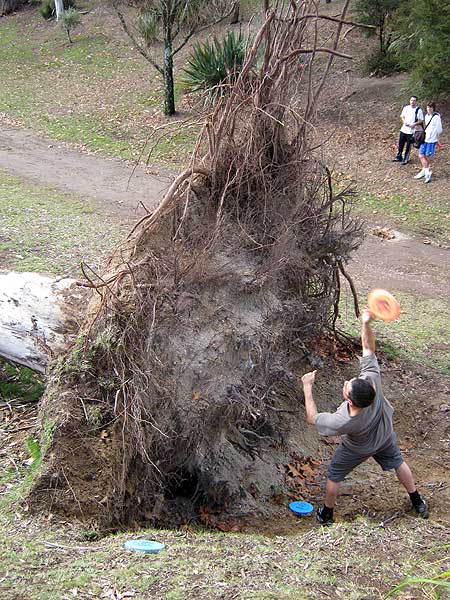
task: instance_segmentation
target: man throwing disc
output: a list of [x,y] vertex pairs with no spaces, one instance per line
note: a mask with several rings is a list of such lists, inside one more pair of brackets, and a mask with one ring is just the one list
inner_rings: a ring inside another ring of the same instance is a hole
[[342,435],[341,442],[332,459],[327,475],[325,504],[317,510],[317,520],[324,525],[333,524],[333,511],[341,482],[354,468],[372,456],[384,470],[395,470],[398,479],[405,488],[417,513],[423,518],[428,518],[428,506],[416,488],[410,468],[403,459],[397,444],[392,422],[394,410],[392,406],[383,394],[379,367],[375,352],[375,338],[371,325],[373,314],[367,308],[362,314],[362,339],[363,355],[360,359],[360,376],[344,382],[342,393],[344,401],[334,413],[318,413],[312,392],[316,371],[306,373],[302,378],[305,400],[306,415],[308,423],[316,425],[319,433],[324,436]]

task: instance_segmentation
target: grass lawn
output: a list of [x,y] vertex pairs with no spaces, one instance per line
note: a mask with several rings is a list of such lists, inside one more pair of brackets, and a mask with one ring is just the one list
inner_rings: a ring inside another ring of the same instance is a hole
[[[111,14],[105,9],[91,3],[81,9],[88,12],[82,16],[82,25],[74,34],[74,44],[69,44],[61,30],[51,21],[47,22],[29,11],[13,17],[5,17],[0,23],[0,110],[18,123],[55,139],[68,141],[88,150],[126,159],[135,159],[140,156],[152,129],[163,121],[161,110],[163,95],[162,79],[153,68],[131,48]],[[196,132],[190,129],[178,133],[172,141],[164,136],[153,159],[172,164],[188,157],[192,149]]]
[[[182,600],[190,599],[291,600],[322,600],[326,598],[351,600],[380,599],[398,583],[415,576],[431,578],[440,574],[448,565],[448,549],[427,552],[444,544],[444,532],[438,525],[418,523],[413,517],[394,529],[383,528],[362,518],[352,523],[340,523],[329,529],[314,526],[306,532],[301,526],[289,536],[264,536],[252,534],[212,533],[188,528],[180,531],[142,530],[137,533],[127,532],[93,540],[92,532],[68,525],[34,517],[18,519],[14,514],[2,512],[0,538],[2,569],[7,576],[0,579],[0,588],[3,600],[12,600],[20,589],[21,598],[29,600],[58,600],[75,597],[84,599],[115,598]],[[132,553],[123,548],[124,541],[137,538],[157,540],[165,544],[165,550],[157,554]],[[404,589],[414,596],[395,596],[405,598],[425,598],[432,585],[417,583]]]
[[[450,322],[448,318],[448,303],[443,300],[427,298],[419,298],[403,293],[396,293],[396,297],[400,303],[402,312],[398,320],[394,322],[375,321],[374,328],[382,348],[391,359],[400,358],[426,365],[445,375],[450,375],[450,365],[447,353],[443,348],[450,337]],[[358,337],[360,333],[360,323],[354,315],[353,300],[349,295],[345,294],[341,299],[340,308],[340,317],[337,322],[337,327],[349,334]],[[362,296],[358,298],[360,307],[365,305],[366,298]]]
[[391,223],[401,229],[406,229],[411,233],[423,238],[435,239],[446,244],[450,241],[450,216],[448,203],[439,198],[434,198],[424,192],[418,195],[394,194],[383,193],[375,194],[360,194],[358,200],[355,204],[356,213],[373,221],[388,215]]
[[77,197],[52,189],[24,183],[18,178],[0,171],[0,254],[11,269],[18,271],[28,271],[47,272],[62,275],[80,275],[79,266],[81,261],[86,262],[96,269],[123,234],[120,225],[112,219],[107,206],[88,203]]

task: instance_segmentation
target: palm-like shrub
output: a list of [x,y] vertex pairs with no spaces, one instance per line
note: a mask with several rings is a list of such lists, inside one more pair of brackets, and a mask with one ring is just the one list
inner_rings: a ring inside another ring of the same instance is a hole
[[245,54],[245,46],[242,32],[237,35],[233,32],[229,32],[222,40],[218,40],[216,36],[210,41],[195,45],[187,65],[182,82],[184,89],[189,92],[195,92],[199,91],[206,92],[206,99],[212,100],[226,93],[227,85],[233,81],[242,68]]

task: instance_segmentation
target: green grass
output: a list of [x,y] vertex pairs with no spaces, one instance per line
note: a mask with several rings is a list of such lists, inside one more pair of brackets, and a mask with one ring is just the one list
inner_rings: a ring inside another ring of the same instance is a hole
[[0,399],[9,402],[18,398],[23,402],[35,402],[39,400],[45,390],[44,386],[43,377],[26,367],[21,367],[15,366],[5,363],[0,363]]
[[163,138],[158,143],[148,154],[149,162],[156,160],[157,161],[164,161],[175,162],[184,156],[189,156],[193,150],[195,145],[198,129],[193,127]]
[[36,271],[67,275],[78,273],[80,261],[84,261],[96,267],[119,239],[121,234],[119,226],[110,219],[107,207],[95,207],[70,194],[65,194],[51,189],[23,183],[20,179],[0,172],[0,252],[3,256],[3,262],[11,269],[18,271]]
[[69,140],[73,143],[81,145],[90,150],[99,151],[108,155],[131,160],[137,158],[138,154],[138,148],[132,144],[126,139],[121,139],[123,136],[123,132],[112,124],[105,124],[103,119],[96,115],[73,114],[59,117],[48,116],[42,117],[39,122],[41,128],[44,129],[45,133],[55,140]]
[[[33,20],[16,22],[10,19],[0,23],[0,80],[0,105],[4,111],[27,127],[34,129],[52,137],[80,144],[92,150],[127,159],[138,157],[141,143],[138,133],[129,126],[135,112],[136,93],[124,78],[123,73],[151,81],[150,67],[135,57],[131,49],[125,46],[122,39],[112,40],[102,34],[75,35],[76,41],[72,46],[66,43],[61,31],[50,23],[43,24],[36,15]],[[48,89],[52,89],[52,102],[48,96]]]
[[[450,341],[450,321],[448,317],[449,306],[447,300],[430,298],[420,298],[394,291],[396,297],[400,303],[402,312],[398,320],[394,322],[385,322],[376,320],[374,326],[378,341],[388,357],[394,359],[398,357],[421,363],[436,369],[446,375],[450,375],[449,350],[443,349]],[[345,295],[341,300],[340,311],[340,318],[337,323],[339,328],[356,337],[360,335],[360,322],[354,317],[353,303],[349,296]],[[360,297],[360,306],[364,306],[365,299]]]
[[400,228],[405,229],[415,234],[445,241],[450,240],[450,222],[448,206],[446,202],[438,202],[439,198],[430,201],[429,197],[422,194],[418,197],[399,195],[373,194],[360,196],[359,201],[354,204],[355,212],[365,216],[382,215],[387,217]]
[[[336,525],[331,532],[318,527],[306,533],[294,533],[289,537],[265,537],[250,534],[194,533],[148,529],[140,532],[139,536],[164,542],[167,548],[157,556],[128,552],[123,549],[124,542],[134,536],[132,532],[105,537],[90,543],[80,539],[76,529],[50,522],[33,523],[31,536],[27,525],[18,519],[18,515],[1,513],[0,518],[0,545],[3,549],[2,567],[8,578],[3,582],[2,599],[12,600],[18,587],[26,600],[57,600],[72,596],[76,587],[78,597],[106,597],[115,589],[117,595],[131,594],[136,600],[144,600],[149,597],[186,600],[195,598],[252,600],[317,600],[330,597],[358,600],[381,597],[395,587],[396,582],[408,576],[414,564],[417,574],[427,573],[431,579],[442,571],[442,564],[435,564],[435,556],[424,556],[418,568],[415,553],[420,552],[420,545],[429,546],[436,537],[444,536],[444,532],[430,522],[426,528],[423,522],[412,528],[405,522],[396,530],[384,530],[362,518],[352,523]],[[302,550],[302,562],[294,559],[300,546]],[[265,548],[263,557],[256,551],[257,546]],[[56,548],[48,544],[60,544]]]
[[[161,76],[131,47],[120,32],[101,31],[105,15],[94,12],[84,17],[90,21],[89,28],[74,35],[75,44],[68,44],[62,32],[51,22],[45,22],[36,14],[25,19],[21,14],[17,20],[9,16],[0,22],[0,109],[24,126],[55,139],[77,144],[94,152],[126,159],[135,159],[139,157],[152,122],[160,123],[163,100],[163,84]],[[170,140],[163,140],[152,159],[165,163],[178,164],[189,156],[195,141],[195,130],[188,133],[180,133]],[[178,103],[181,93],[180,83],[175,83],[175,92]],[[51,89],[51,103],[47,91]]]
[[[450,544],[444,544],[433,549],[418,560],[411,571],[411,574],[384,596],[383,600],[386,600],[391,597],[399,597],[396,595],[405,588],[420,592],[422,597],[433,598],[437,600],[450,597],[446,593],[450,593]],[[434,555],[440,556],[430,565],[426,564],[426,560]]]
[[242,16],[246,19],[255,18],[260,18],[261,10],[262,5],[261,0],[241,0],[240,5],[240,12]]

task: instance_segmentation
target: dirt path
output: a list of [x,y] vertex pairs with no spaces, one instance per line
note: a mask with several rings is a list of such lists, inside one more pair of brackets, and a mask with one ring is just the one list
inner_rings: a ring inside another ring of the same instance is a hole
[[[130,217],[130,210],[143,205],[150,209],[158,203],[171,180],[171,173],[149,174],[141,165],[134,170],[132,165],[119,160],[86,154],[55,141],[38,137],[30,131],[0,125],[0,169],[37,184],[54,187],[64,192],[71,192],[87,200],[96,200],[109,206],[119,219],[124,218],[128,221]],[[362,290],[372,287],[385,287],[392,290],[421,295],[447,298],[450,287],[450,250],[431,246],[397,232],[392,240],[385,240],[370,234],[350,264],[350,271]]]
[[393,232],[396,237],[390,240],[384,240],[377,236],[369,234],[349,265],[349,270],[361,291],[366,291],[370,288],[379,287],[420,297],[448,300],[450,287],[450,250],[425,244],[421,241],[397,232]]
[[62,143],[35,136],[31,131],[10,127],[0,124],[0,169],[41,186],[50,186],[65,192],[70,192],[86,199],[95,199],[108,204],[115,213],[128,214],[142,203],[149,209],[157,204],[171,180],[171,174],[163,171],[150,175],[141,165],[134,170],[132,165],[116,159],[86,154],[73,149]]

